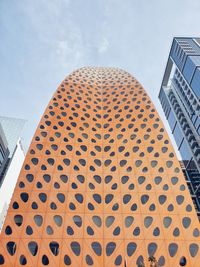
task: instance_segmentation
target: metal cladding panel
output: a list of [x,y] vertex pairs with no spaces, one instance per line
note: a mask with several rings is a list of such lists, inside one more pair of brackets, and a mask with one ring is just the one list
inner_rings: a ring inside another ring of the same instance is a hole
[[142,260],[148,265],[148,255],[154,255],[162,266],[179,266],[180,259],[184,256],[188,262],[186,266],[199,267],[200,256],[199,251],[199,223],[178,161],[163,125],[151,101],[138,81],[125,71],[111,68],[83,68],[74,72],[63,81],[52,98],[41,120],[34,136],[28,152],[16,186],[6,220],[0,238],[0,266],[71,266],[75,267],[92,266],[98,267],[107,266],[124,266],[125,260],[128,267],[134,266]]

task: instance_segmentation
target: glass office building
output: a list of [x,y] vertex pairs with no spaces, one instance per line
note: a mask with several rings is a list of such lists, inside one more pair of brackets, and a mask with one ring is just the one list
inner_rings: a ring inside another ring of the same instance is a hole
[[[17,147],[17,144],[21,135],[21,133],[25,123],[25,120],[21,119],[8,117],[0,116],[0,188],[4,180],[11,161]],[[1,157],[2,159],[2,164],[1,161]]]
[[179,151],[182,157],[182,167],[197,213],[200,219],[200,105],[199,101],[200,97],[200,38],[174,38],[171,48],[161,87],[159,95],[160,101],[174,137]]
[[1,187],[1,182],[4,176],[5,171],[6,169],[6,165],[8,160],[9,152],[8,145],[4,131],[0,122],[0,185]]
[[56,91],[49,103],[37,128],[20,173],[0,237],[0,265],[8,267],[35,266],[108,267],[123,266],[136,266],[144,262],[148,266],[148,256],[155,256],[160,266],[178,266],[199,267],[200,257],[200,237],[199,222],[182,171],[162,122],[153,104],[142,86],[135,78],[125,71],[113,68],[81,68],[65,78]]
[[2,227],[7,211],[13,192],[18,176],[24,160],[24,152],[21,143],[21,133],[25,124],[25,120],[14,118],[0,116],[0,232]]
[[1,116],[0,117],[0,124],[1,124],[7,140],[8,146],[10,152],[10,156],[11,158],[13,154],[16,147],[17,142],[20,137],[25,124],[26,120],[22,119],[9,117]]

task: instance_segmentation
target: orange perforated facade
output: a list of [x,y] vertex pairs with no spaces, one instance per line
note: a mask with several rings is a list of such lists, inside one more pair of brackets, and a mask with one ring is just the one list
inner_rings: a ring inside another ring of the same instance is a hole
[[124,266],[125,260],[128,267],[133,267],[143,261],[149,267],[148,256],[154,255],[162,266],[181,266],[200,267],[199,236],[199,223],[178,161],[163,125],[153,105],[145,91],[135,78],[123,70],[108,68],[82,68],[72,73],[61,83],[46,109],[37,129],[28,152],[16,186],[0,238],[0,265],[9,267],[14,266],[66,266],[81,267],[86,266],[105,267]]

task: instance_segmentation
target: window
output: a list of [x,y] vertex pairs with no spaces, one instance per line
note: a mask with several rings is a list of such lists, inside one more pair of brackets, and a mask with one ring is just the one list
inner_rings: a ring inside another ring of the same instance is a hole
[[109,256],[113,253],[116,247],[116,243],[112,242],[109,242],[106,246],[106,255]]
[[70,245],[73,252],[76,256],[79,256],[81,251],[81,248],[79,243],[77,242],[71,242],[71,244]]
[[51,251],[55,257],[56,256],[59,254],[59,244],[57,242],[53,241],[51,242],[50,242],[49,246]]
[[96,254],[97,256],[101,256],[102,252],[102,248],[100,243],[98,242],[92,242],[91,247],[92,245],[92,248]]
[[36,242],[33,241],[28,243],[28,248],[32,255],[35,256],[37,254],[38,250],[38,246]]

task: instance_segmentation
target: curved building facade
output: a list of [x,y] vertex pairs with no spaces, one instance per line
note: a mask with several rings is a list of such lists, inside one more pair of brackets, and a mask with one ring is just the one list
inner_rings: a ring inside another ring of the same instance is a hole
[[131,267],[143,262],[149,267],[148,256],[155,256],[161,266],[182,266],[199,267],[200,257],[199,247],[200,243],[199,230],[199,223],[182,172],[168,136],[154,106],[145,91],[136,79],[123,70],[108,68],[83,68],[74,72],[63,81],[52,98],[41,120],[34,136],[28,152],[16,186],[0,238],[0,266],[66,266],[81,267],[86,266],[105,267],[123,266]]

